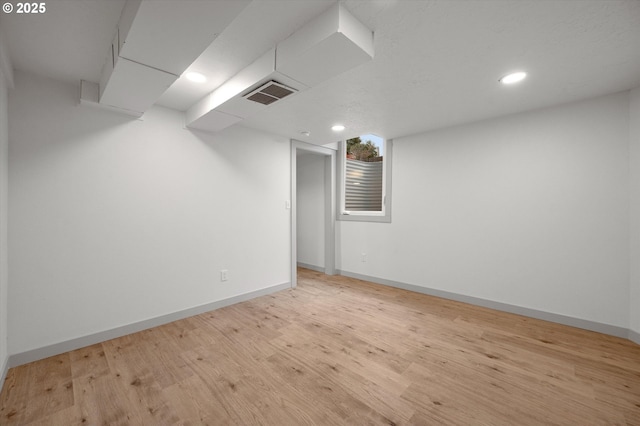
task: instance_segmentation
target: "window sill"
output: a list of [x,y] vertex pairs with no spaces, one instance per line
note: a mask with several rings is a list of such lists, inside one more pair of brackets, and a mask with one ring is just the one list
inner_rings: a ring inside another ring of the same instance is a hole
[[371,222],[386,223],[391,223],[391,218],[389,214],[375,213],[351,213],[347,214],[343,213],[337,214],[337,219],[343,221]]

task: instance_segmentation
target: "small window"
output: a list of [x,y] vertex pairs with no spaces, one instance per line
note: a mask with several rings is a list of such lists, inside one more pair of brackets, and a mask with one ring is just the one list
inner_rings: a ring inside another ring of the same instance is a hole
[[390,222],[390,200],[391,156],[392,142],[372,134],[367,134],[341,142],[339,171],[341,187],[338,218],[342,220],[363,221]]

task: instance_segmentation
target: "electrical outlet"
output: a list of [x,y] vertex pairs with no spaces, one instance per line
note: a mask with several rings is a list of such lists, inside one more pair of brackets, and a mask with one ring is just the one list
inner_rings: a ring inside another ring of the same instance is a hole
[[220,280],[223,281],[227,281],[228,279],[228,270],[225,269],[220,271]]
[[363,262],[367,262],[367,255],[366,253],[362,253],[361,256],[361,261]]

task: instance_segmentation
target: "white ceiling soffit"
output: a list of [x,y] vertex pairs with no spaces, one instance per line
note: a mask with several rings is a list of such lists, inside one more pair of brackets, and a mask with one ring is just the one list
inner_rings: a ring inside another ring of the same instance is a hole
[[124,8],[102,72],[99,90],[99,104],[117,108],[136,115],[143,114],[237,16],[250,2],[250,0],[218,1],[182,1],[128,0]]
[[270,80],[274,80],[298,91],[303,90],[308,87],[276,71],[276,48],[267,52],[242,71],[194,105],[186,112],[185,119],[188,127],[208,131],[219,131],[240,121],[267,107],[268,106],[245,99],[242,95],[247,92],[252,92],[254,88]]
[[268,106],[247,99],[243,96],[265,83],[272,80],[299,91],[312,87],[372,59],[374,54],[373,43],[373,33],[346,10],[342,4],[337,3],[325,12],[283,41],[249,66],[194,105],[186,113],[186,125],[191,128],[210,131],[219,131],[252,115]]

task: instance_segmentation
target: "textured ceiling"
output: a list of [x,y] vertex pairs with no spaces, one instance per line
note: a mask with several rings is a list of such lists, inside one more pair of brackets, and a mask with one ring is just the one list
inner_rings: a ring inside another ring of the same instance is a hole
[[[312,142],[319,143],[338,138],[328,129],[333,122],[341,122],[347,126],[346,136],[370,132],[391,138],[456,124],[523,111],[628,89],[640,85],[640,2],[522,1],[426,2],[418,1],[378,2],[377,7],[361,1],[345,1],[346,6],[364,23],[375,31],[375,60],[283,102],[275,104],[258,116],[245,120],[244,124],[273,132],[279,132],[305,140],[298,132],[310,130]],[[529,72],[529,77],[520,85],[508,87],[498,84],[497,80],[506,73],[520,69]]]
[[[274,104],[255,116],[243,121],[242,125],[318,144],[328,144],[340,138],[369,132],[392,138],[423,131],[553,105],[624,90],[640,85],[640,1],[509,0],[483,1],[344,0],[345,7],[375,33],[375,56],[373,60],[320,85]],[[39,16],[3,15],[0,19],[15,67],[66,81],[97,80],[123,4],[121,0],[49,0],[47,14]],[[333,0],[254,0],[212,44],[189,69],[205,73],[209,78],[207,84],[198,86],[181,78],[157,101],[161,105],[184,110],[332,4]],[[498,78],[512,70],[526,70],[530,76],[520,85],[507,87],[497,84]],[[330,125],[339,122],[348,127],[340,137],[330,131]],[[311,131],[311,137],[301,136],[300,131]]]
[[7,39],[10,55],[15,69],[28,71],[65,81],[73,81],[79,83],[80,79],[91,81],[99,81],[102,68],[111,42],[115,34],[116,26],[126,0],[93,0],[89,1],[71,0],[50,0],[46,2],[47,9],[44,14],[0,14],[0,26]]

